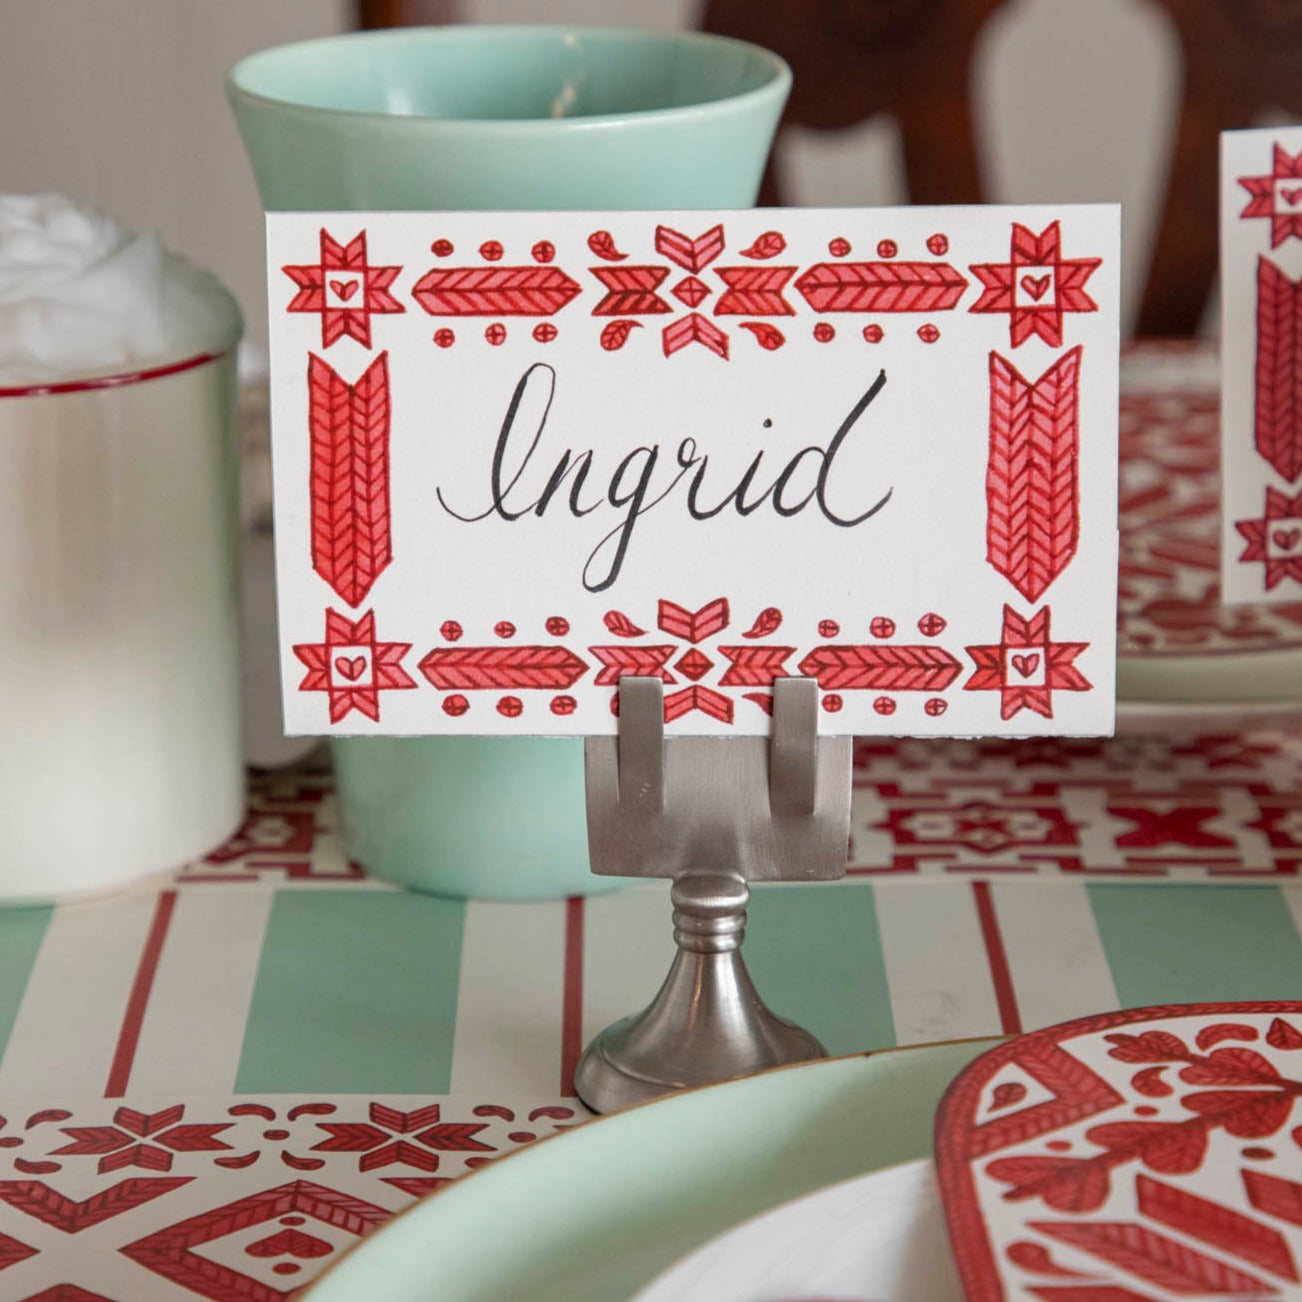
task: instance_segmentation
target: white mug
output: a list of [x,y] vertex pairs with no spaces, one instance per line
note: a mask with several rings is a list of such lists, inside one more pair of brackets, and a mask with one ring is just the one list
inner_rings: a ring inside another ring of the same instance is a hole
[[213,848],[238,827],[243,815],[245,789],[240,731],[236,448],[234,439],[235,359],[233,349],[131,374],[0,390],[0,903],[36,901],[108,889],[176,867]]

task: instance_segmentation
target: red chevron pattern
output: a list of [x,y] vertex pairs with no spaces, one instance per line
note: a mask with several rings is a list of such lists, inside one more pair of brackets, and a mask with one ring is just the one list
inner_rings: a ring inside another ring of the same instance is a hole
[[733,723],[734,707],[731,699],[712,689],[694,683],[689,687],[668,695],[664,699],[664,722],[671,722],[694,710],[699,710],[720,722],[729,724]]
[[361,605],[375,580],[392,560],[389,459],[390,415],[388,352],[379,355],[354,386],[347,384],[329,364],[311,354],[308,367],[310,454],[311,549],[313,568],[348,605]]
[[949,652],[935,646],[851,645],[825,645],[814,648],[799,664],[801,674],[816,677],[822,689],[841,689],[915,691],[941,691],[952,683],[962,666]]
[[1302,281],[1293,281],[1265,256],[1258,261],[1257,290],[1257,346],[1255,376],[1255,446],[1260,455],[1284,478],[1291,481],[1302,475]]
[[559,646],[510,646],[435,648],[420,661],[419,669],[434,686],[441,689],[540,688],[560,689],[573,685],[587,670],[587,664],[567,648]]
[[69,1234],[74,1234],[133,1209],[189,1183],[193,1176],[149,1178],[140,1177],[123,1180],[82,1201],[69,1199],[39,1180],[13,1180],[0,1182],[0,1201],[44,1223]]
[[655,247],[657,251],[692,273],[699,272],[722,253],[725,245],[724,227],[718,224],[693,239],[678,231],[662,225],[655,229]]
[[622,676],[660,676],[666,684],[678,681],[665,666],[678,648],[671,646],[595,646],[588,648],[602,666],[595,680],[595,685],[601,686],[617,684]]
[[580,286],[559,268],[547,265],[503,266],[494,265],[485,267],[434,268],[413,285],[412,295],[431,316],[510,316],[545,317],[556,313],[580,292]]
[[666,357],[694,342],[700,343],[718,356],[726,360],[729,355],[728,336],[698,312],[692,312],[687,316],[664,328],[662,332],[662,348]]
[[655,291],[668,275],[668,268],[661,266],[621,266],[591,267],[591,272],[608,291],[592,310],[593,316],[623,316],[631,314],[665,314],[673,311],[672,305]]
[[987,559],[1029,601],[1038,600],[1075,555],[1079,536],[1079,385],[1082,351],[1079,345],[1063,356],[1036,381],[1028,381],[1008,360],[993,352],[990,359],[989,455],[987,469]]
[[744,646],[719,646],[718,651],[731,663],[719,681],[721,686],[757,686],[770,687],[775,678],[787,674],[785,662],[797,649],[791,646],[748,645]]
[[795,310],[783,296],[782,290],[798,268],[792,266],[737,266],[719,267],[715,269],[727,287],[714,307],[714,315],[795,315]]
[[948,262],[874,261],[870,262],[819,263],[810,267],[795,281],[795,288],[816,312],[915,312],[952,310],[958,303],[969,281]]

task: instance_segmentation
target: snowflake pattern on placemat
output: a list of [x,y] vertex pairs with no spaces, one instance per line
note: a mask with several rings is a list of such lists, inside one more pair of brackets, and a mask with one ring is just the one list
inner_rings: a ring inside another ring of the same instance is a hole
[[582,1119],[571,1102],[485,1102],[455,1098],[277,1095],[94,1103],[36,1108],[13,1124],[0,1122],[0,1208],[8,1234],[0,1234],[0,1291],[6,1297],[67,1302],[130,1302],[195,1294],[219,1302],[280,1302],[324,1270],[356,1241],[412,1202],[473,1168]]

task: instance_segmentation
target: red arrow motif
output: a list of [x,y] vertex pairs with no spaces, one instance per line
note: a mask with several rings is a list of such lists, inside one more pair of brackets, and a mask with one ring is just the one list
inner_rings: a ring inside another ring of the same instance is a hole
[[927,312],[951,310],[957,305],[969,281],[948,262],[908,262],[878,261],[823,263],[813,265],[795,281],[795,287],[816,312]]
[[856,645],[825,645],[814,648],[799,664],[801,674],[816,677],[822,689],[848,689],[939,692],[953,683],[961,668],[960,662],[949,653],[936,646]]
[[542,688],[557,689],[572,686],[587,671],[587,664],[567,648],[559,646],[511,646],[437,648],[430,651],[419,664],[419,669],[435,687],[446,690],[453,689]]
[[413,287],[412,295],[431,316],[549,316],[560,310],[580,292],[580,286],[561,270],[553,266],[494,266],[487,267],[436,268],[426,273]]

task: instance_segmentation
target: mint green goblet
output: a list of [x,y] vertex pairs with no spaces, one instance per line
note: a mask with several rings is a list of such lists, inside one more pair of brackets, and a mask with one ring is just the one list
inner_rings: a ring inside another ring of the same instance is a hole
[[[765,159],[790,87],[790,71],[780,58],[758,47],[716,36],[565,27],[447,27],[358,33],[267,49],[236,64],[226,89],[267,210],[523,210],[732,208],[753,205]],[[347,852],[375,875],[436,894],[484,898],[552,898],[610,888],[621,881],[588,872],[582,748],[578,741],[528,738],[346,738],[332,742]]]

